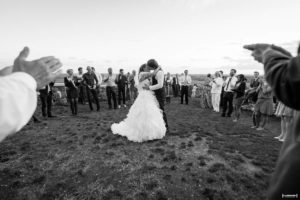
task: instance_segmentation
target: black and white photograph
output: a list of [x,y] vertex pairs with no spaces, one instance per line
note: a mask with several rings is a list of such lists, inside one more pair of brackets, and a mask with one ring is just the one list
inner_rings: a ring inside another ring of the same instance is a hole
[[300,17],[300,0],[113,0],[0,0],[0,200],[263,200],[300,199],[300,27],[297,22]]

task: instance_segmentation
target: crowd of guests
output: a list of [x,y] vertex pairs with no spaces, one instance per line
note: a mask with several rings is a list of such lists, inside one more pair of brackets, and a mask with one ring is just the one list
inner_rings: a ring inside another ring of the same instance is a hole
[[[259,75],[259,72],[255,71],[253,77],[249,82],[243,74],[237,74],[236,69],[231,69],[227,78],[222,71],[216,71],[214,75],[208,74],[204,81],[200,84],[196,84],[192,85],[192,79],[187,70],[180,74],[171,75],[170,73],[166,73],[164,82],[166,103],[170,103],[172,98],[180,97],[180,103],[188,105],[190,97],[199,99],[199,107],[212,109],[216,113],[221,112],[221,117],[233,117],[233,122],[238,122],[240,119],[242,106],[251,104],[253,112],[252,116],[253,124],[252,128],[259,131],[264,130],[269,120],[270,116],[274,115],[274,107],[277,107],[275,115],[282,118],[281,123],[282,130],[280,136],[274,137],[280,141],[285,141],[287,127],[292,119],[293,110],[287,107],[281,102],[278,105],[274,103],[274,94],[265,79]],[[88,104],[91,111],[95,110],[92,104],[96,104],[96,110],[100,112],[99,94],[101,85],[105,86],[108,105],[108,109],[117,109],[122,107],[126,108],[128,104],[133,104],[134,101],[138,94],[137,88],[138,78],[135,70],[129,72],[125,75],[124,70],[120,69],[118,74],[114,74],[112,68],[108,68],[108,73],[102,77],[101,73],[96,72],[95,68],[88,66],[85,73],[82,67],[78,67],[78,73],[75,75],[72,69],[67,69],[67,75],[64,80],[68,102],[70,105],[72,115],[78,115],[78,103],[85,105]],[[48,118],[55,117],[51,111],[53,101],[52,97],[55,92],[53,88],[54,82],[52,82],[40,90],[40,98],[42,106],[42,113],[43,117]],[[33,121],[38,122],[36,116]]]
[[[92,112],[94,109],[93,104],[96,104],[97,111],[100,111],[99,95],[101,91],[101,86],[105,87],[107,100],[109,109],[117,109],[122,107],[126,108],[128,104],[133,104],[138,94],[137,86],[138,84],[138,76],[134,69],[131,74],[129,71],[125,76],[124,70],[120,69],[118,74],[114,74],[112,68],[108,68],[108,74],[103,76],[95,70],[95,68],[88,66],[85,73],[82,67],[78,67],[78,72],[76,75],[71,68],[67,70],[67,75],[64,79],[64,83],[66,90],[66,94],[71,110],[72,115],[78,115],[78,103],[85,105],[87,102]],[[176,98],[180,96],[181,98],[181,103],[189,104],[189,87],[191,86],[192,82],[191,76],[188,74],[188,70],[186,70],[180,75],[177,74],[173,76],[169,73],[165,74],[164,86],[165,90],[166,102],[171,103],[171,96]],[[48,117],[54,117],[51,112],[51,108],[53,100],[52,98],[54,91],[54,82],[51,82],[49,85],[45,86],[48,101],[44,101],[45,97],[41,97],[42,104],[43,116],[47,117],[46,107],[48,109]]]

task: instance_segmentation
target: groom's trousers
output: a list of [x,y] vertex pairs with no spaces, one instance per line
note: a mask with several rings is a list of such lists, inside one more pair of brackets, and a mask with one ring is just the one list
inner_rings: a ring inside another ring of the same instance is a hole
[[164,108],[165,103],[163,99],[162,101],[161,98],[158,102],[159,104],[159,108],[162,110],[163,114],[163,119],[165,123],[166,129],[168,130],[169,129],[167,119]]

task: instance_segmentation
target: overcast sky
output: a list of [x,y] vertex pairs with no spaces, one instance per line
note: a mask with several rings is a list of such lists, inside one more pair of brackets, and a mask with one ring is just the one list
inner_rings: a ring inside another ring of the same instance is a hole
[[136,69],[150,58],[156,58],[165,71],[174,73],[181,72],[185,69],[189,69],[190,73],[212,73],[216,70],[222,69],[226,72],[231,68],[237,68],[240,73],[251,73],[255,70],[262,71],[262,66],[253,61],[248,51],[241,49],[244,44],[256,42],[267,42],[277,44],[289,49],[294,55],[300,38],[299,13],[300,0],[162,0],[23,0],[0,0],[0,68],[11,64],[17,53],[25,46],[29,46],[31,50],[30,59],[34,59],[48,55],[53,55],[61,59],[64,65],[64,69],[90,65],[95,67],[99,71],[105,74],[107,67],[111,67],[116,71],[122,67],[127,71]]

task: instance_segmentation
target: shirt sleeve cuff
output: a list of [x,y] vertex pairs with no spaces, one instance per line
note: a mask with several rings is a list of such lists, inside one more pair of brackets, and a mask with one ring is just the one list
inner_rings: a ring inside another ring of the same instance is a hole
[[35,90],[37,89],[37,84],[34,78],[30,75],[24,72],[17,72],[13,73],[9,76],[13,76],[11,77],[21,80],[25,83],[26,83],[27,86],[32,89]]

